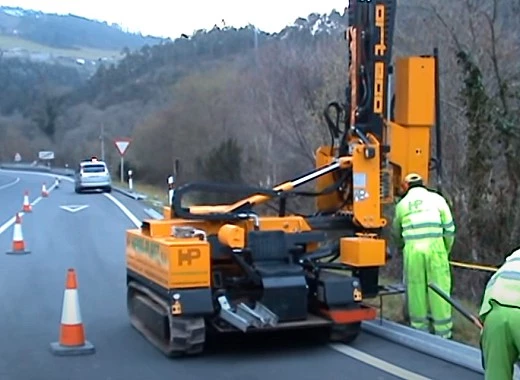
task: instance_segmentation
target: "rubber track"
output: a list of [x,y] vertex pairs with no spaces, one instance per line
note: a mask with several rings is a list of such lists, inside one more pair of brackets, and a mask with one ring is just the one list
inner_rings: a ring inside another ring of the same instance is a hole
[[[198,317],[174,317],[169,311],[169,305],[165,300],[149,289],[135,282],[128,283],[127,307],[132,326],[138,331],[152,344],[168,357],[176,357],[190,355],[196,355],[202,353],[204,349],[206,331],[204,318]],[[134,313],[134,307],[136,302],[140,302],[156,312],[158,318],[162,318],[167,317],[169,324],[169,340],[159,336],[145,325]]]
[[329,340],[334,343],[338,343],[349,344],[353,342],[357,338],[361,331],[361,322],[357,322],[357,323],[333,325],[330,330]]

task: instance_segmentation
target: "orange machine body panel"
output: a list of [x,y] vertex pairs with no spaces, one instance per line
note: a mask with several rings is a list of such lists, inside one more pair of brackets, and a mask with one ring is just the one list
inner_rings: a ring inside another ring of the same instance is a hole
[[[172,227],[177,226],[189,226],[203,230],[209,235],[216,235],[237,243],[238,247],[245,244],[246,232],[254,228],[253,222],[245,221],[235,226],[227,225],[223,222],[173,219],[169,220],[144,220],[142,229],[127,230],[127,247],[126,252],[127,268],[155,282],[161,286],[168,289],[176,288],[181,289],[186,288],[211,287],[211,273],[212,267],[211,248],[209,242],[198,238],[179,238],[172,236]],[[289,216],[287,217],[266,217],[260,218],[260,229],[265,230],[282,230],[288,233],[293,233],[312,230],[304,218],[297,216]],[[309,249],[317,248],[317,243],[309,243]]]
[[360,308],[346,309],[331,310],[323,309],[320,310],[321,314],[331,319],[336,323],[341,324],[356,323],[362,321],[368,320],[372,320],[376,319],[377,315],[377,310],[373,307],[366,305],[362,304]]
[[[371,138],[373,145],[367,147],[361,144],[357,144],[353,145],[353,175],[352,185],[353,195],[353,208],[354,220],[360,225],[366,228],[380,228],[386,226],[386,219],[382,217],[381,197],[380,152],[379,145],[376,139]],[[371,149],[369,158],[367,149]]]
[[127,232],[127,267],[137,273],[155,282],[166,289],[198,288],[211,286],[211,265],[210,244],[206,241],[194,238],[159,237],[151,238],[143,235],[134,229]]
[[435,124],[435,57],[405,57],[396,59],[395,66],[396,85],[395,102],[395,120],[388,123],[389,131],[389,144],[391,148],[389,156],[391,163],[397,167],[394,186],[398,188],[401,178],[411,172],[419,173],[428,184],[430,161],[430,145],[431,129]]
[[356,237],[345,237],[340,239],[340,261],[341,263],[355,267],[363,267],[384,266],[386,263],[386,244],[384,239],[374,237],[362,236],[358,236]]

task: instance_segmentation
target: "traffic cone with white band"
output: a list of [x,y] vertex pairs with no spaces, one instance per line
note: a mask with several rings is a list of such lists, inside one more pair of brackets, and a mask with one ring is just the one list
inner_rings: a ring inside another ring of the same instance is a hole
[[61,322],[58,342],[54,342],[50,344],[51,351],[54,355],[61,356],[73,356],[95,354],[95,348],[90,342],[86,340],[84,327],[81,315],[77,286],[77,281],[76,274],[74,269],[68,269],[62,308]]
[[32,207],[29,201],[29,195],[28,191],[25,191],[24,195],[23,206],[22,210],[24,213],[28,213],[32,212]]
[[46,183],[44,182],[42,186],[41,195],[43,197],[48,197],[49,193],[46,187]]
[[7,254],[16,255],[24,254],[28,254],[31,252],[25,249],[25,244],[23,236],[21,221],[21,217],[18,212],[16,215],[15,223],[13,227],[13,233],[12,250],[5,253]]

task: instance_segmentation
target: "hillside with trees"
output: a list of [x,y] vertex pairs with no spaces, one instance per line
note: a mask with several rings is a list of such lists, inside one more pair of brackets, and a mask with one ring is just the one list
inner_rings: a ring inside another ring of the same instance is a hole
[[[276,34],[256,32],[254,27],[201,30],[193,35],[158,45],[126,50],[118,64],[104,65],[87,81],[71,90],[61,92],[58,84],[29,109],[21,105],[17,112],[5,107],[0,123],[0,159],[11,159],[17,150],[28,157],[43,149],[55,150],[58,158],[56,164],[74,163],[93,154],[100,154],[100,130],[104,127],[106,146],[114,136],[128,136],[134,139],[128,151],[127,165],[134,170],[135,180],[163,186],[177,159],[182,163],[182,180],[202,179],[248,183],[254,185],[270,186],[312,168],[316,145],[329,140],[322,114],[324,107],[332,100],[343,101],[346,82],[346,46],[343,36],[346,21],[344,15],[333,13],[329,15],[308,15]],[[435,45],[440,51],[441,108],[443,132],[443,191],[451,200],[459,229],[454,259],[495,265],[520,242],[520,210],[516,205],[520,199],[520,65],[520,2],[500,0],[446,2],[439,0],[404,0],[399,2],[393,56],[431,54]],[[455,276],[457,291],[480,297],[482,283],[489,276],[462,271]],[[118,158],[116,149],[108,149],[106,159],[117,171]],[[491,233],[490,226],[501,226]]]
[[44,13],[39,11],[27,10],[19,8],[0,6],[0,35],[9,36],[15,36],[47,47],[63,49],[93,48],[110,51],[120,50],[124,47],[131,49],[137,49],[147,44],[151,45],[161,43],[163,39],[124,31],[119,25],[96,21],[70,14],[66,15]]

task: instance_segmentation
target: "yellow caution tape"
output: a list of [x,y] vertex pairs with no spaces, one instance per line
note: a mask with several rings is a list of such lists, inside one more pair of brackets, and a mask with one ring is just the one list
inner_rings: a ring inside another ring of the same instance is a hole
[[499,269],[498,268],[490,266],[474,264],[465,263],[453,261],[449,261],[452,266],[464,268],[491,272],[495,272]]

